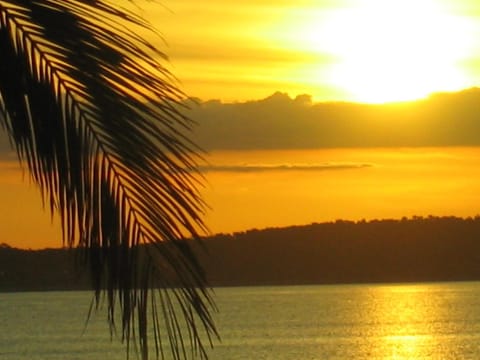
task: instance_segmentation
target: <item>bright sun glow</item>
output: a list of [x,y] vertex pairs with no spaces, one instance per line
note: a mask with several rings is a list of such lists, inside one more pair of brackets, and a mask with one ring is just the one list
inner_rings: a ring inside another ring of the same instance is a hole
[[348,6],[328,11],[321,20],[302,27],[303,39],[319,51],[330,54],[335,60],[327,72],[327,78],[322,78],[321,82],[327,82],[346,91],[355,101],[375,103],[410,100],[422,98],[433,92],[458,90],[469,85],[468,77],[460,64],[472,53],[473,35],[470,21],[463,17],[455,16],[442,7],[439,1],[419,0],[404,0],[400,1],[382,0],[356,0]]

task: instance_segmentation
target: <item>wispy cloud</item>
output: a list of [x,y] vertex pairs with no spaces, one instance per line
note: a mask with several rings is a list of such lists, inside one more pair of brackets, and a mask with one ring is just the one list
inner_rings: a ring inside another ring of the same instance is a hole
[[360,169],[374,166],[372,164],[364,163],[326,163],[322,164],[250,164],[228,165],[208,165],[199,167],[199,170],[203,172],[233,172],[242,173],[253,172],[294,171],[310,171],[314,172],[321,171],[345,170],[352,169]]

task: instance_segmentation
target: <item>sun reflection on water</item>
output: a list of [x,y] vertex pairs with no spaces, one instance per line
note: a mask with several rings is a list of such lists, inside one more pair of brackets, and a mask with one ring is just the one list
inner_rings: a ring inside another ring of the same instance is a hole
[[286,360],[308,359],[313,360],[437,360],[480,359],[480,283],[371,284],[244,288],[218,289],[220,316],[218,320],[222,335],[222,345],[212,352],[212,359],[245,360],[249,359]]
[[373,324],[372,328],[373,334],[369,337],[371,342],[372,358],[385,359],[412,359],[435,358],[434,350],[440,346],[437,335],[448,336],[449,329],[439,329],[437,324],[445,324],[446,312],[449,307],[448,299],[435,296],[430,296],[434,288],[423,285],[406,287],[402,286],[382,286],[373,288],[372,300],[374,308],[367,313],[372,317]]

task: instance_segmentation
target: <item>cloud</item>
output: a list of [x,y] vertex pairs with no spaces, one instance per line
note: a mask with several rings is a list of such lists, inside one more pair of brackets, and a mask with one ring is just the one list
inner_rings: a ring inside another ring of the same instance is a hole
[[197,169],[203,172],[222,172],[247,173],[252,172],[293,171],[329,171],[336,170],[359,169],[373,166],[372,164],[362,163],[357,164],[351,163],[326,163],[324,164],[251,164],[229,165],[214,165],[202,166]]
[[[277,92],[264,99],[242,102],[226,103],[216,100],[204,101],[191,99],[186,101],[190,108],[187,114],[198,124],[188,136],[202,148],[208,151],[223,150],[276,150],[369,147],[418,147],[451,146],[480,146],[480,89],[473,88],[457,93],[436,94],[425,100],[415,102],[380,105],[372,105],[336,102],[314,103],[310,95],[304,94],[292,98],[287,93]],[[14,159],[5,131],[0,130],[0,159]],[[230,170],[226,167],[221,171],[233,171],[234,167]],[[326,165],[320,164],[318,170],[323,169]]]
[[357,147],[408,147],[431,146],[480,146],[480,124],[479,117],[480,89],[473,88],[462,92],[438,94],[424,100],[414,102],[378,105],[373,105],[350,103],[313,103],[309,95],[300,95],[294,98],[285,93],[278,92],[262,100],[232,103],[224,103],[214,100],[202,102],[190,103],[191,108],[188,115],[198,123],[193,132],[194,141],[207,150],[307,149]]

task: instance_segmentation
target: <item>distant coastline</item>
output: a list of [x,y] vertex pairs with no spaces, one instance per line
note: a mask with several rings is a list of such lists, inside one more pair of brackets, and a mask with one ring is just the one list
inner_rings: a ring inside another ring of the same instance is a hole
[[[458,281],[480,280],[480,217],[469,218],[447,217],[414,217],[410,218],[357,221],[339,221],[281,228],[257,229],[229,234],[218,234],[204,239],[207,251],[201,250],[198,245],[192,244],[212,286],[232,286],[367,283]],[[74,267],[76,251],[59,249],[31,250],[15,249],[3,243],[0,247],[0,291],[80,290],[89,288],[88,274]]]

